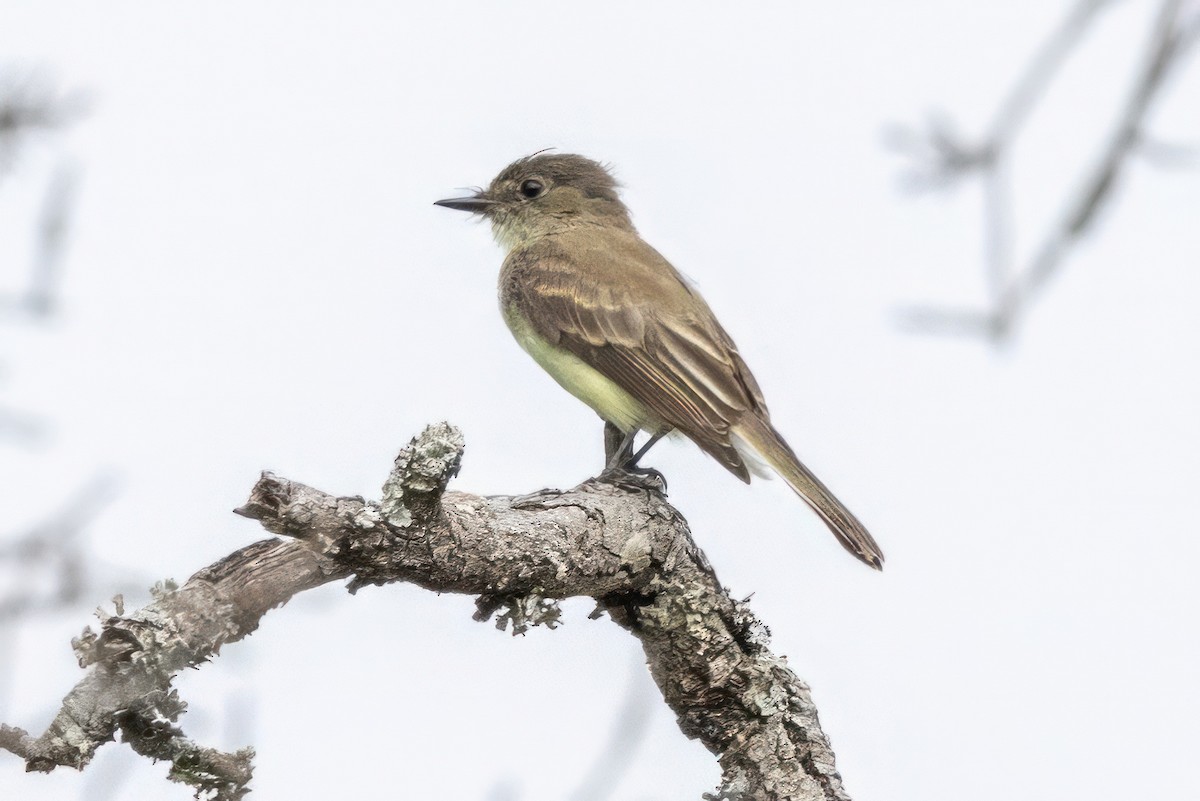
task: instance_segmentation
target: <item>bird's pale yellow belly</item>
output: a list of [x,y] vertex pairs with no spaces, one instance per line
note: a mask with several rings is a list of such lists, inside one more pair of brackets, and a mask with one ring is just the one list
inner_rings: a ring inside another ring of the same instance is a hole
[[656,431],[662,427],[641,403],[611,380],[567,350],[551,345],[535,331],[525,318],[514,307],[504,308],[504,317],[517,342],[563,388],[592,408],[601,418],[612,423],[626,433],[636,429]]

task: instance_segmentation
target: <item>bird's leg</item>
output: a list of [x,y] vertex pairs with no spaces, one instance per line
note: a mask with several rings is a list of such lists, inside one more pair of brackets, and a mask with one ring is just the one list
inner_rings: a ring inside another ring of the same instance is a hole
[[632,450],[634,432],[628,435],[623,432],[613,423],[606,421],[604,429],[604,437],[606,469],[612,469],[625,461]]
[[635,438],[638,430],[623,434],[617,426],[606,422],[605,430],[606,468],[601,474],[600,479],[623,486],[633,486],[645,489],[647,481],[658,483],[660,490],[665,490],[667,483],[664,476],[657,469],[637,467],[639,459],[667,432],[654,433],[641,448],[634,452]]
[[664,436],[666,432],[659,432],[654,434],[643,444],[641,448],[628,459],[624,464],[625,469],[630,470],[637,467],[639,461],[651,448],[655,444]]
[[624,432],[606,420],[604,424],[604,455],[605,469],[611,468],[624,446],[632,447],[632,442],[625,443],[626,437]]
[[667,487],[667,482],[664,475],[656,469],[647,467],[639,467],[638,462],[651,448],[655,444],[666,434],[664,430],[651,435],[647,441],[635,453],[631,453],[621,467],[625,472],[634,474],[660,482],[663,492]]

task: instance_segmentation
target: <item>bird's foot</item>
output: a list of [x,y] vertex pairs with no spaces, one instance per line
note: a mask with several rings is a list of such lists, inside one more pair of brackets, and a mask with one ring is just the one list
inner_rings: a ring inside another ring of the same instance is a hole
[[663,436],[665,432],[659,432],[652,435],[641,448],[635,451],[634,447],[637,429],[627,432],[623,432],[611,422],[605,422],[605,442],[606,464],[605,469],[593,480],[627,489],[658,491],[665,494],[668,484],[662,473],[655,469],[639,467],[638,462],[653,445]]
[[653,491],[665,494],[667,490],[667,480],[661,472],[653,468],[624,465],[606,467],[593,481],[612,485],[624,489]]

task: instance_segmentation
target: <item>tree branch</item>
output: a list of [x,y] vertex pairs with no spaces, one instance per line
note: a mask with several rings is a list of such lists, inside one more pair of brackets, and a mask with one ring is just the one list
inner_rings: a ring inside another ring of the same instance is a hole
[[[117,479],[109,473],[100,473],[73,494],[62,507],[18,536],[0,539],[0,575],[6,588],[0,595],[0,627],[36,612],[57,609],[76,603],[88,592],[92,591],[104,581],[112,581],[111,577],[101,578],[88,562],[83,533],[102,509],[116,496]],[[48,570],[53,572],[53,581],[46,582],[44,574]],[[128,587],[130,582],[120,579]]]
[[1185,51],[1196,42],[1200,15],[1188,19],[1181,0],[1161,0],[1137,76],[1094,164],[1082,174],[1058,217],[1038,243],[1023,269],[1013,264],[1012,252],[1015,239],[1008,177],[1016,139],[1031,112],[1099,12],[1111,4],[1111,0],[1078,0],[1062,23],[1035,56],[1009,96],[1002,102],[989,132],[980,144],[969,144],[946,123],[935,118],[925,136],[909,131],[892,132],[890,144],[912,156],[916,164],[904,181],[912,189],[942,188],[969,174],[979,172],[983,178],[984,259],[990,302],[986,310],[919,308],[906,311],[901,322],[911,331],[980,335],[998,343],[1005,340],[1044,284],[1064,263],[1072,247],[1086,234],[1117,186],[1133,155],[1148,139],[1143,128],[1150,109],[1170,74],[1183,62]]
[[[87,114],[90,103],[86,94],[79,91],[64,93],[57,91],[46,75],[36,72],[25,74],[16,69],[0,67],[0,185],[31,142],[63,129],[83,118]],[[55,309],[59,269],[71,221],[80,170],[71,158],[61,157],[44,191],[37,222],[36,241],[28,286],[12,297],[0,295],[0,312],[37,319],[48,317]]]
[[483,620],[502,607],[515,628],[556,620],[555,599],[586,595],[642,643],[652,675],[686,736],[700,739],[719,759],[724,772],[717,798],[848,801],[807,687],[768,647],[768,632],[743,602],[733,600],[691,538],[686,522],[665,500],[657,483],[632,476],[618,484],[590,481],[566,492],[547,490],[524,497],[484,497],[443,490],[458,467],[463,447],[460,432],[444,424],[430,427],[401,452],[379,503],[335,496],[264,472],[239,514],[258,520],[267,530],[290,539],[256,542],[196,574],[182,587],[160,587],[154,602],[134,614],[107,616],[98,636],[88,631],[74,646],[89,674],[68,694],[57,717],[41,737],[0,725],[0,746],[24,758],[28,769],[49,771],[60,764],[83,768],[97,748],[121,731],[140,753],[172,761],[172,777],[216,798],[240,799],[250,777],[250,750],[228,755],[192,744],[175,724],[184,706],[169,685],[178,670],[204,662],[257,627],[263,614],[298,593],[333,580],[352,577],[351,589],[403,580],[432,590],[477,595]]

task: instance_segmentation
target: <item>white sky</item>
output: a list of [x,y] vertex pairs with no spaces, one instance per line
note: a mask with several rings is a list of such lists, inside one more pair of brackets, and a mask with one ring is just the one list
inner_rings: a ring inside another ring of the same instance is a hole
[[[774,646],[811,685],[849,791],[859,801],[1195,798],[1200,641],[1195,635],[1200,409],[1196,173],[1135,165],[1097,233],[1074,254],[1008,349],[899,333],[894,315],[910,303],[982,299],[977,191],[907,201],[895,189],[902,162],[881,147],[881,130],[941,106],[975,134],[1065,3],[930,2],[717,4],[397,3],[211,3],[182,12],[144,3],[11,2],[0,8],[0,59],[53,66],[62,85],[90,89],[95,111],[52,150],[32,150],[22,171],[0,183],[0,283],[13,284],[24,244],[13,238],[57,155],[66,152],[85,169],[67,265],[63,315],[47,329],[4,328],[0,400],[53,422],[50,446],[37,452],[0,444],[0,532],[17,531],[102,467],[120,472],[121,496],[92,527],[91,550],[115,577],[179,579],[263,534],[233,514],[262,468],[338,493],[375,495],[399,446],[427,423],[447,419],[464,429],[469,449],[457,489],[515,493],[576,483],[600,467],[600,422],[533,365],[506,333],[494,302],[500,255],[487,230],[430,203],[490,177],[512,159],[550,145],[613,163],[642,233],[700,286],[756,372],[781,431],[873,531],[889,558],[882,576],[853,561],[780,482],[744,487],[688,444],[659,445],[652,458],[722,577],[773,629]],[[514,639],[470,620],[471,600],[391,586],[350,596],[333,586],[269,615],[258,633],[179,683],[191,707],[184,730],[207,745],[258,748],[254,798],[563,799],[598,755],[631,681],[654,707],[650,736],[614,799],[698,798],[719,780],[715,759],[681,736],[638,665],[633,638],[573,602],[563,628]],[[1023,150],[1017,188],[1026,250],[1124,92],[1153,4],[1129,0],[1110,12],[1058,85]],[[39,732],[79,674],[68,645],[102,595],[21,627],[0,719]],[[0,798],[189,798],[157,767],[109,745],[86,774],[25,775],[16,759],[0,756]],[[1153,131],[1168,139],[1197,141],[1195,62],[1155,110]]]

